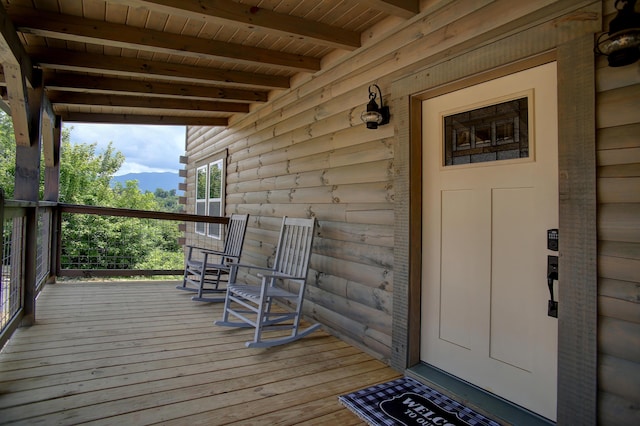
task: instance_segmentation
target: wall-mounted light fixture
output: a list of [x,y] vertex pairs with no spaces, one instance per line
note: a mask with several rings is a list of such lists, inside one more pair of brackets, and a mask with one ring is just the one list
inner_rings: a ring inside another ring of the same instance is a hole
[[635,11],[636,0],[615,0],[615,7],[618,11],[617,15],[612,20],[609,25],[609,31],[600,35],[596,42],[595,53],[607,56],[610,67],[619,67],[632,64],[640,58],[640,13]]
[[[380,88],[377,84],[369,85],[369,101],[366,108],[366,111],[361,114],[362,121],[365,122],[368,129],[376,129],[380,125],[384,125],[389,123],[390,117],[389,106],[384,106]],[[372,89],[372,87],[376,88],[380,97],[380,108],[376,101],[377,94]]]

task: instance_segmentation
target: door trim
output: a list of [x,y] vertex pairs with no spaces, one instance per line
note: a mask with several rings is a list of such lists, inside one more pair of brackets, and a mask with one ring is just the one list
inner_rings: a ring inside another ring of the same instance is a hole
[[440,64],[395,83],[392,89],[398,132],[396,151],[398,173],[396,188],[409,188],[399,194],[396,200],[396,258],[394,272],[394,308],[392,344],[392,366],[402,371],[420,363],[420,329],[422,180],[421,159],[421,102],[425,99],[555,60],[558,64],[559,168],[560,279],[563,304],[559,309],[558,382],[558,423],[595,424],[597,401],[597,268],[595,260],[597,255],[595,164],[595,74],[592,33],[568,41],[549,51],[500,65],[500,58],[494,58],[498,65],[488,70],[467,70],[469,77],[452,79],[444,72],[451,63]]

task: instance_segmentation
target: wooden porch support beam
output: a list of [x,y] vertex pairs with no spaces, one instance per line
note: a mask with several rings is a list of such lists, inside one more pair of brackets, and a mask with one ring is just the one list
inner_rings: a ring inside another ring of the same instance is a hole
[[53,107],[50,101],[44,92],[43,93],[41,119],[42,147],[44,155],[45,167],[51,167],[55,164],[54,153],[54,130],[56,117],[53,111]]
[[229,85],[260,88],[266,89],[277,88],[285,89],[290,87],[289,78],[286,77],[189,65],[154,61],[144,59],[110,56],[79,51],[75,52],[52,48],[31,47],[27,49],[34,62],[46,69],[51,69],[81,72],[97,73],[122,77],[147,78],[153,78],[158,80],[179,81],[198,84],[206,84]]
[[228,119],[223,117],[176,116],[166,115],[144,115],[122,114],[92,113],[72,112],[66,112],[61,114],[62,120],[68,122],[101,123],[165,125],[220,126],[228,126]]
[[179,110],[184,111],[205,111],[212,112],[245,113],[249,113],[249,104],[245,103],[231,102],[221,102],[210,100],[203,100],[151,97],[135,96],[131,94],[126,96],[120,95],[95,94],[55,91],[49,91],[50,100],[58,105],[80,105],[114,107],[122,107],[166,110],[169,113]]
[[[44,193],[43,200],[48,201],[57,202],[59,198],[60,163],[61,131],[61,120],[58,115],[53,121],[49,120],[44,120],[47,125],[43,126],[43,137],[45,164],[45,170]],[[46,139],[50,137],[50,142]]]
[[[23,48],[12,22],[4,8],[0,6],[0,61],[4,70],[4,74],[16,141],[16,162],[14,198],[31,201],[39,201],[40,158],[41,153],[40,132],[43,100],[45,98],[41,71],[34,71],[31,60]],[[28,208],[25,222],[24,259],[25,263],[24,276],[23,315],[21,324],[28,326],[35,322],[36,314],[36,277],[38,216],[36,208]]]
[[[16,159],[15,182],[14,198],[18,200],[34,201],[38,201],[39,197],[39,187],[41,148],[41,111],[42,100],[44,96],[44,88],[41,86],[37,88],[28,90],[28,100],[26,103],[29,107],[27,114],[30,119],[27,135],[30,135],[29,145],[18,144],[16,148]],[[12,104],[12,111],[16,110]]]
[[[28,103],[29,109],[27,114],[30,118],[28,125],[30,140],[29,146],[20,145],[16,146],[16,162],[14,198],[19,200],[38,201],[39,197],[41,144],[41,130],[40,126],[42,111],[41,105],[44,98],[44,88],[41,86],[37,88],[28,90]],[[37,277],[36,272],[37,252],[38,217],[36,208],[29,208],[27,212],[25,228],[26,232],[24,250],[25,261],[23,307],[23,317],[21,325],[29,326],[35,323],[36,313],[36,306],[35,299],[37,295],[36,286]]]
[[[60,154],[62,131],[62,122],[60,116],[55,116],[54,120],[50,121],[52,128],[52,151],[50,155],[51,164],[48,164],[46,149],[45,150],[45,167],[44,190],[43,201],[59,202],[60,186]],[[56,279],[58,275],[61,252],[59,249],[60,245],[61,227],[61,215],[58,208],[52,209],[51,223],[50,248],[51,255],[49,267],[50,275],[46,283],[55,283]]]
[[17,144],[21,146],[29,146],[31,142],[29,131],[30,122],[28,102],[27,85],[33,86],[33,69],[30,57],[26,53],[20,41],[15,28],[5,9],[0,4],[0,60],[4,73],[4,80],[7,87],[7,93],[14,127],[14,131]]
[[117,78],[90,76],[58,72],[54,73],[47,71],[44,75],[44,83],[47,90],[51,89],[87,93],[116,94],[122,95],[131,94],[137,96],[178,98],[182,99],[187,98],[206,100],[215,100],[229,102],[243,102],[248,103],[268,101],[268,92],[260,90],[250,90],[189,84],[182,84],[152,81],[128,80]]

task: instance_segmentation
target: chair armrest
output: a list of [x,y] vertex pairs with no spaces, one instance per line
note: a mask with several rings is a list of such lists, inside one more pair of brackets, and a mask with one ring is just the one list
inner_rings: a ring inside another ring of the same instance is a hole
[[206,252],[209,254],[223,254],[223,253],[216,250],[206,248],[193,245],[185,245],[185,247],[189,249],[189,253],[192,253],[194,249],[195,250],[202,252]]
[[272,268],[256,266],[256,265],[247,264],[243,264],[237,263],[239,264],[232,264],[231,266],[235,268],[245,268],[261,270],[266,271],[272,271]]
[[214,249],[200,248],[198,246],[198,248],[201,252],[213,255],[218,255],[222,256],[239,258],[239,256],[234,256],[227,254],[226,255],[223,251],[213,250]]
[[[281,279],[302,280],[306,280],[306,277],[301,277],[274,271],[270,268],[266,267],[261,267],[253,265],[245,264],[235,264],[233,263],[228,265],[230,268],[230,276],[235,277],[237,270],[240,267],[262,271],[266,272],[258,272],[256,276],[264,281],[266,279],[272,278]],[[232,278],[233,279],[235,282],[235,278]]]
[[256,275],[261,278],[271,278],[284,279],[301,280],[305,280],[306,278],[307,277],[294,276],[292,275],[274,271],[274,272],[269,273],[265,274],[259,273]]
[[254,265],[246,264],[235,263],[231,263],[228,265],[230,268],[230,280],[235,283],[235,277],[239,268],[251,269],[255,270],[266,271],[272,271],[272,269],[267,267],[262,267]]

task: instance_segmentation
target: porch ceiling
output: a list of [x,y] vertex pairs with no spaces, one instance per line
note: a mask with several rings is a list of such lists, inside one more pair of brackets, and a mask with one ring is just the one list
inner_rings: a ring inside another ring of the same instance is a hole
[[24,108],[28,93],[25,87],[44,87],[50,114],[60,116],[63,121],[149,124],[215,125],[224,127],[232,115],[248,113],[251,105],[267,102],[271,91],[289,88],[292,77],[299,73],[316,73],[322,68],[322,58],[337,49],[352,51],[359,48],[364,31],[392,15],[408,19],[418,12],[419,0],[301,0],[293,2],[278,0],[50,0],[0,0],[4,9],[0,11],[0,59],[4,71],[0,78],[5,109]]

